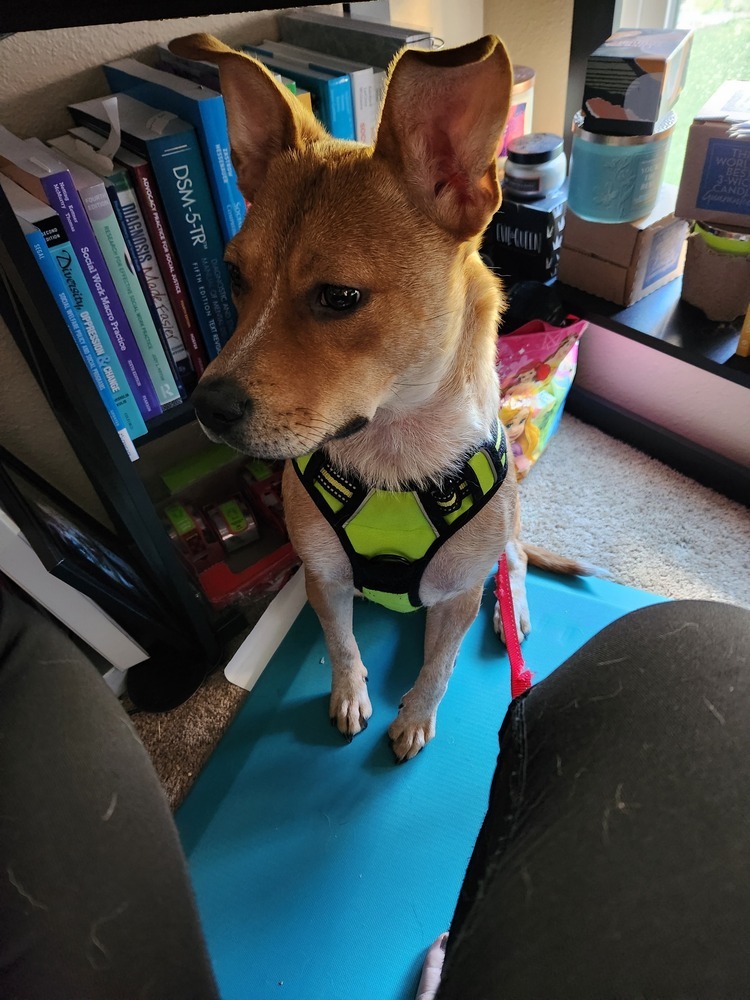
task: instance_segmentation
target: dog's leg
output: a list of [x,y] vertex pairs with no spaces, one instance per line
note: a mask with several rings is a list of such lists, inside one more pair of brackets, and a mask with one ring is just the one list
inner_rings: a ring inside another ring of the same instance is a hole
[[[505,550],[507,561],[516,627],[519,642],[523,642],[531,630],[530,618],[526,593],[526,581],[527,557],[522,545],[515,539],[510,539],[506,545]],[[499,603],[496,602],[493,619],[494,628],[497,635],[505,642],[505,638],[500,611]]]
[[414,757],[435,735],[437,709],[444,694],[453,669],[460,644],[478,612],[483,590],[483,584],[431,607],[427,610],[425,639],[425,660],[413,688],[405,694],[398,715],[388,730],[395,756],[400,762]]
[[332,685],[329,712],[331,720],[343,735],[350,740],[365,728],[372,712],[366,681],[367,671],[362,661],[353,633],[353,591],[350,585],[337,584],[328,580],[322,582],[306,569],[306,588],[308,598],[320,621],[327,644],[332,673]]

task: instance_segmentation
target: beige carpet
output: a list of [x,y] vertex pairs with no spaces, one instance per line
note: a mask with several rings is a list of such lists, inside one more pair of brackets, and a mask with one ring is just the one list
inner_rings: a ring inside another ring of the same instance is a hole
[[[521,486],[524,538],[560,552],[583,558],[605,568],[614,581],[673,598],[705,598],[750,606],[750,511],[697,484],[660,463],[565,414],[556,436]],[[158,715],[138,714],[133,719],[156,767],[173,807],[180,803],[247,694],[229,683],[221,671],[212,675],[196,695],[173,712]]]

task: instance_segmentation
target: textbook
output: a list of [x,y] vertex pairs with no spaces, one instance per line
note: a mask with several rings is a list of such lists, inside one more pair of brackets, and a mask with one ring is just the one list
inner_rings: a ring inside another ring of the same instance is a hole
[[155,391],[158,404],[162,411],[181,403],[182,394],[175,378],[128,250],[126,240],[103,178],[78,162],[66,153],[63,148],[76,141],[70,136],[62,136],[51,142],[62,162],[66,164],[76,186],[105,260]]
[[[221,92],[219,71],[217,65],[200,60],[195,60],[179,56],[170,50],[167,43],[158,43],[156,47],[158,68],[168,73],[193,81],[217,92]],[[273,73],[276,80],[293,93],[299,94],[300,90],[294,81],[278,73]]]
[[103,69],[112,92],[125,92],[146,104],[171,112],[193,125],[200,142],[224,238],[228,243],[238,231],[246,214],[246,203],[237,185],[237,179],[231,157],[224,100],[220,93],[203,85],[168,72],[148,66],[133,59],[128,58],[104,64]]
[[297,85],[302,87],[310,92],[314,113],[334,138],[355,140],[355,134],[351,82],[348,76],[310,68],[308,65],[285,58],[265,55],[261,50],[251,46],[240,46],[241,50],[257,58],[272,72],[279,73],[294,80]]
[[142,416],[146,420],[162,411],[142,357],[79,194],[67,166],[38,139],[21,140],[0,125],[0,170],[36,197],[48,203],[60,216],[63,226],[78,259],[101,316],[105,323],[113,347],[117,353],[127,380]]
[[[138,279],[155,327],[181,395],[186,396],[185,383],[192,385],[195,375],[179,329],[179,325],[168,296],[165,283],[150,238],[130,174],[124,165],[114,163],[111,158],[76,136],[67,134],[49,142],[103,178],[127,246],[128,256]],[[101,137],[93,133],[100,143]]]
[[[163,207],[159,197],[153,173],[147,160],[120,146],[115,153],[115,162],[127,169],[136,191],[137,196],[167,290],[183,341],[196,376],[200,377],[208,364],[208,357],[189,296],[184,277],[172,241]],[[69,133],[99,150],[107,141],[105,137],[86,127],[71,128]]]
[[131,440],[147,434],[147,429],[132,395],[82,270],[57,213],[44,202],[38,199],[7,177],[0,175],[0,183],[74,340],[118,435],[132,460],[138,459]]
[[327,73],[348,75],[350,81],[356,140],[369,145],[372,142],[379,114],[379,94],[385,73],[363,63],[338,58],[319,51],[304,48],[287,43],[265,40],[258,45],[246,46],[244,50],[260,56],[279,57],[297,61],[311,69]]
[[156,49],[158,69],[199,84],[215,92],[221,92],[219,68],[216,64],[201,60],[195,60],[177,55],[170,50],[167,43],[157,43]]
[[398,24],[388,24],[360,17],[354,18],[337,15],[317,10],[304,9],[281,14],[277,20],[281,39],[285,42],[329,53],[342,58],[354,59],[384,69],[405,45],[428,49],[432,47],[431,32],[427,29]]
[[150,162],[208,355],[213,360],[232,335],[236,319],[228,273],[223,257],[225,244],[221,233],[197,138],[193,126],[174,115],[146,105],[125,94],[117,94],[107,98],[98,98],[68,106],[75,122],[108,136],[113,127],[123,145]]
[[107,178],[108,190],[127,244],[129,255],[137,274],[163,347],[182,397],[186,399],[188,387],[192,388],[196,380],[194,370],[180,332],[179,325],[168,295],[165,281],[158,263],[133,182],[126,167],[120,164],[113,164],[114,170]]

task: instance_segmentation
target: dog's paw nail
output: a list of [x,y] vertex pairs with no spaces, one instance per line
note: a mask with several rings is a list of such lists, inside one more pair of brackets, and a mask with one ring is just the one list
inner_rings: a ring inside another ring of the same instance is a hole
[[360,715],[360,723],[361,731],[363,731],[367,729],[368,725],[368,721],[364,716]]
[[342,734],[344,738],[347,743],[347,744],[351,744],[354,738],[354,734],[350,733],[346,732],[348,733]]

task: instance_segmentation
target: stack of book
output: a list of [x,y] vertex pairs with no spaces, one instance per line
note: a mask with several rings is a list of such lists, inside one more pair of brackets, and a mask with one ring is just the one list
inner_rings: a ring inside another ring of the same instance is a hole
[[[241,227],[247,207],[238,185],[230,154],[226,115],[216,65],[175,57],[164,44],[157,47],[158,69],[127,57],[102,66],[111,94],[68,106],[75,126],[63,135],[46,140],[21,139],[0,125],[0,183],[116,430],[132,459],[139,457],[133,442],[147,434],[149,421],[185,401],[201,374],[231,336],[236,320],[223,249]],[[388,61],[406,44],[431,46],[430,31],[306,11],[280,17],[281,42],[267,40],[243,48],[259,60],[309,108],[334,137],[371,143],[374,138]]]
[[116,429],[132,459],[138,458],[133,442],[147,434],[149,421],[184,402],[201,374],[231,336],[236,320],[229,277],[223,259],[225,244],[240,229],[246,209],[230,160],[225,111],[221,95],[129,59],[104,68],[115,94],[69,107],[77,127],[48,141],[21,139],[0,126],[0,182]]

